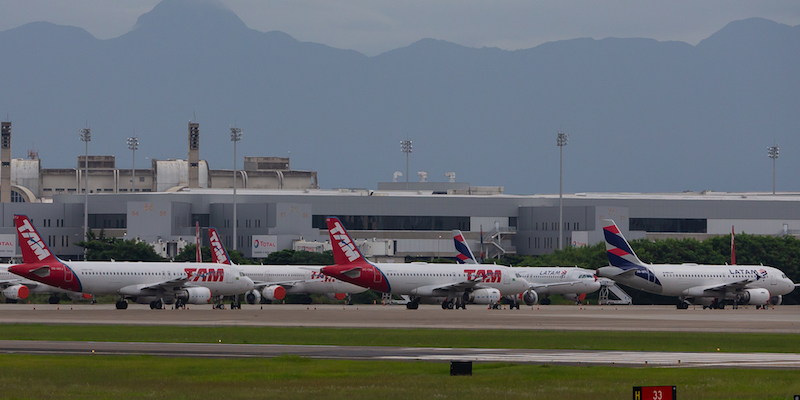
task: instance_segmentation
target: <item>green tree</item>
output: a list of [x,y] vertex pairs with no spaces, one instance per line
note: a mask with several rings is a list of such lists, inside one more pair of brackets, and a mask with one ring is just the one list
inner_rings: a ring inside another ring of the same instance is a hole
[[[179,262],[196,262],[196,244],[192,243],[187,245],[175,256],[174,261]],[[201,252],[202,262],[212,262],[211,252],[210,248],[205,246],[201,246]]]
[[332,251],[326,251],[323,253],[319,253],[287,249],[271,253],[263,260],[263,264],[272,265],[330,265],[334,264]]
[[82,247],[86,250],[86,259],[92,261],[147,261],[149,262],[166,260],[155,252],[154,248],[145,242],[133,239],[129,240],[105,236],[104,230],[101,230],[98,236],[91,231],[87,233],[87,239],[76,243],[77,246]]

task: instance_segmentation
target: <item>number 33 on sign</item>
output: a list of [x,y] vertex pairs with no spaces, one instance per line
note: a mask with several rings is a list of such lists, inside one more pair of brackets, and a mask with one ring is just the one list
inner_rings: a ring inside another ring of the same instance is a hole
[[633,400],[676,400],[676,386],[646,386],[644,387],[633,387]]

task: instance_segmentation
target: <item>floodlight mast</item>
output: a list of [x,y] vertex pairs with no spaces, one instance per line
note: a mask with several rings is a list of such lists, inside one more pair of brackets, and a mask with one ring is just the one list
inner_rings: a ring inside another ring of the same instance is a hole
[[779,147],[777,144],[775,145],[767,148],[768,152],[768,157],[772,159],[773,161],[773,196],[776,192],[776,159],[778,158],[779,154]]
[[134,137],[127,137],[127,145],[128,149],[132,150],[132,178],[131,193],[135,192],[135,152],[138,148],[139,143],[138,136]]
[[557,145],[559,148],[560,158],[559,181],[559,225],[558,248],[559,250],[563,250],[563,147],[567,145],[569,135],[558,131],[557,138]]
[[237,234],[237,206],[236,197],[237,175],[237,169],[236,148],[237,142],[242,139],[242,128],[232,127],[230,129],[231,140],[234,144],[234,151],[233,155],[234,159],[233,182],[233,250],[237,250],[237,243],[238,239]]
[[[84,178],[84,236],[83,241],[87,240],[88,234],[88,144],[91,140],[91,131],[89,127],[78,130],[80,133],[80,140],[85,143]],[[87,248],[85,245],[84,250],[84,260],[86,257],[87,252]]]
[[404,140],[400,142],[401,148],[401,152],[406,153],[406,190],[408,190],[409,184],[409,154],[412,153],[412,140]]

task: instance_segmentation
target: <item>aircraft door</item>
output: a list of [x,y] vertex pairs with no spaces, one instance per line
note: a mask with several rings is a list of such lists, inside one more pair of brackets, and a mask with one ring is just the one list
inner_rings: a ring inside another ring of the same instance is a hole
[[382,280],[383,277],[379,269],[373,267],[373,279],[374,283],[382,283],[383,279]]
[[65,282],[72,282],[73,280],[74,275],[72,270],[70,268],[66,267],[65,268]]

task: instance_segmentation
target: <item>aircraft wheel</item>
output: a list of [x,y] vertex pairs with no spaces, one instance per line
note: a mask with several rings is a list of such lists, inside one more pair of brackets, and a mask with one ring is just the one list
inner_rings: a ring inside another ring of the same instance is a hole
[[447,308],[453,310],[455,306],[451,300],[449,303],[448,301]]
[[448,308],[448,301],[447,303],[446,301],[442,303],[441,306],[443,310]]
[[56,295],[53,295],[48,298],[49,305],[50,304],[59,304],[60,302],[60,297]]

